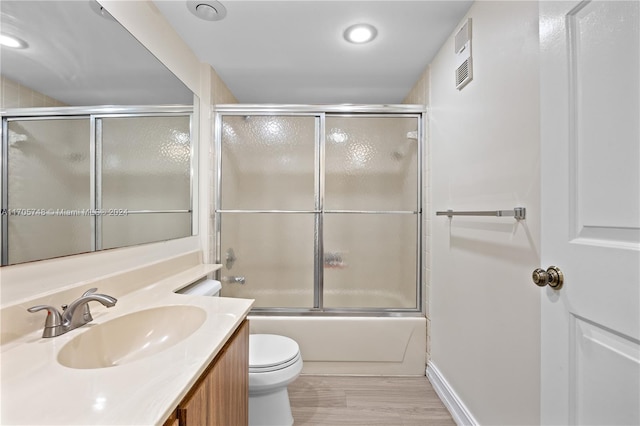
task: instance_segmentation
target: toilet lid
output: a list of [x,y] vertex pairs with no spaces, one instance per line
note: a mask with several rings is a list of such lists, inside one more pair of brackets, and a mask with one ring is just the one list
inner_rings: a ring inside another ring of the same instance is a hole
[[284,336],[267,334],[251,334],[249,340],[249,365],[251,371],[273,371],[284,367],[292,363],[299,355],[299,346],[294,340]]

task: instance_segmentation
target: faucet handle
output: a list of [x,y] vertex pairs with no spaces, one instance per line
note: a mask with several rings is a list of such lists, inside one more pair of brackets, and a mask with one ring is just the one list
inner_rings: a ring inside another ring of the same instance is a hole
[[59,329],[62,325],[62,317],[59,311],[55,307],[48,305],[37,305],[27,309],[29,313],[34,313],[43,310],[47,310],[47,316],[45,321],[45,325],[43,333],[43,337],[53,337],[58,335]]
[[[89,322],[93,321],[93,318],[90,311],[89,305],[88,303],[84,305],[83,310],[83,317],[85,322]],[[84,297],[94,293],[97,291],[97,288],[91,288],[89,289],[83,293],[82,297]]]

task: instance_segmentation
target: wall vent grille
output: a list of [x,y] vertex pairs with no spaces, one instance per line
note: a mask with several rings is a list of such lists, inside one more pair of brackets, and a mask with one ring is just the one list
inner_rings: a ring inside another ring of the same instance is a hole
[[471,64],[471,58],[466,59],[456,70],[456,88],[460,89],[463,85],[467,83],[471,80],[470,76]]
[[455,39],[455,46],[454,46],[456,57],[455,82],[457,90],[460,90],[471,81],[473,76],[471,48],[471,18],[468,18],[467,20],[456,34]]

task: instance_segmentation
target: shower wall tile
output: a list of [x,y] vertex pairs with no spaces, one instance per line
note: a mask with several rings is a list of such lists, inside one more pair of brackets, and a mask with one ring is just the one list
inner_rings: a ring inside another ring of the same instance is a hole
[[1,100],[3,108],[12,108],[20,106],[20,85],[11,80],[4,77],[0,77],[0,81],[2,89],[2,98]]
[[429,93],[429,68],[427,67],[423,72],[412,88],[409,93],[405,98],[402,103],[405,104],[409,104],[428,105]]
[[239,102],[215,70],[213,70],[212,75],[212,97],[214,105],[223,104],[230,104],[237,103]]
[[0,76],[0,85],[2,89],[2,96],[0,100],[0,108],[20,108],[45,107],[64,106],[65,104],[57,100],[35,91],[14,81],[3,76]]

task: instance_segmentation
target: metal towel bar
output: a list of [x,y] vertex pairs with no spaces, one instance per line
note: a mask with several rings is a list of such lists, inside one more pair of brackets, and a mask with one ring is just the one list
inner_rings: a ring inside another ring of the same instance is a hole
[[454,210],[440,211],[436,212],[436,215],[441,216],[447,216],[450,218],[454,216],[482,216],[505,217],[513,217],[517,220],[524,220],[526,217],[526,208],[522,207],[517,207],[511,210],[483,211],[452,211]]

